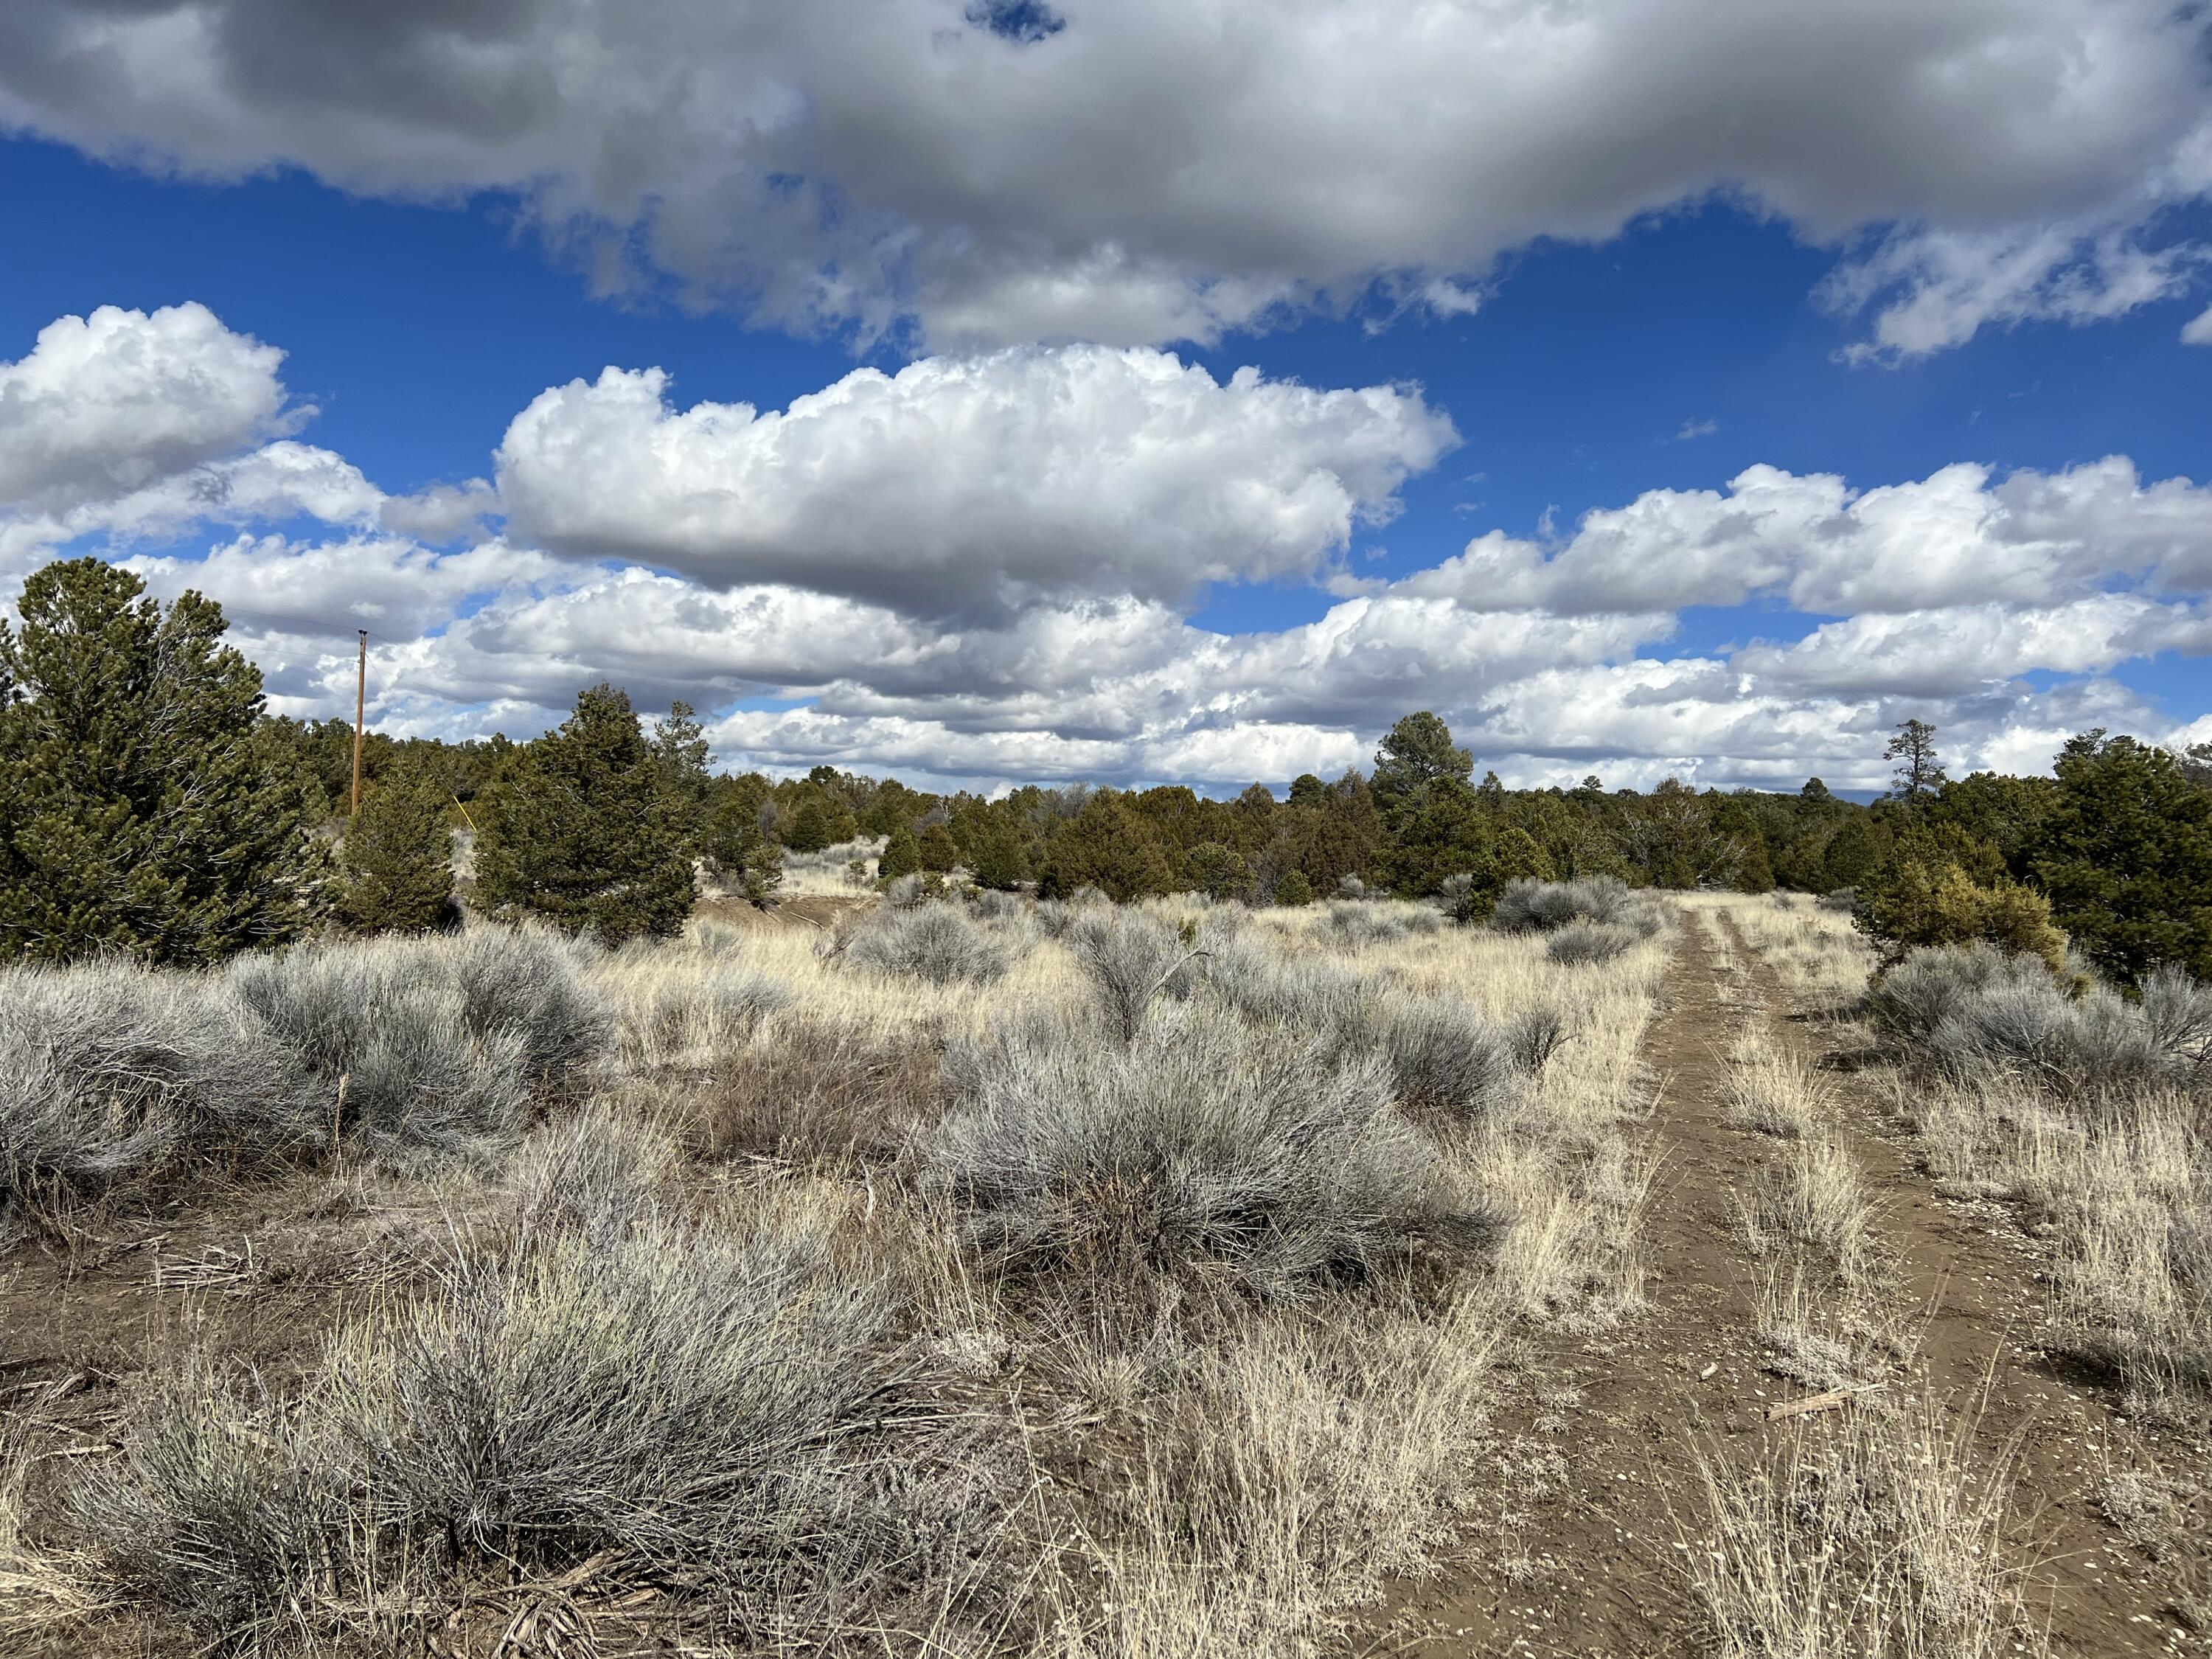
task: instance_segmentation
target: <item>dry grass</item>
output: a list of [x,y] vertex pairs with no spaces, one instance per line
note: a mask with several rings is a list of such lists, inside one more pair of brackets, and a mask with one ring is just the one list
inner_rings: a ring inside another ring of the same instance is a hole
[[1093,1659],[1303,1651],[1335,1608],[1372,1597],[1388,1575],[1419,1576],[1451,1538],[1482,1423],[1480,1405],[1498,1332],[1492,1310],[1465,1301],[1432,1319],[1384,1311],[1343,1322],[1263,1320],[1178,1356],[1146,1405],[1154,1425],[1139,1466],[1100,1518],[1081,1530],[1081,1559],[1107,1589],[1103,1619],[1079,1603],[1065,1608],[1054,1652]]
[[1863,1283],[1871,1266],[1873,1205],[1867,1196],[1856,1159],[1837,1142],[1818,1137],[1800,1141],[1791,1152],[1769,1160],[1755,1174],[1750,1195],[1738,1201],[1747,1248],[1761,1258],[1794,1252],[1827,1267],[1846,1285]]
[[1731,1121],[1780,1139],[1801,1139],[1814,1133],[1833,1114],[1833,1089],[1818,1070],[1795,1048],[1754,1027],[1744,1034],[1731,1050],[1727,1106]]
[[[1637,1305],[1643,1279],[1637,1233],[1651,1173],[1634,1139],[1651,1090],[1636,1054],[1668,958],[1663,935],[1587,966],[1549,960],[1543,939],[1444,926],[1407,906],[1255,913],[1173,899],[1115,917],[976,905],[959,925],[1020,942],[1019,969],[992,982],[856,969],[824,931],[772,916],[651,946],[568,957],[593,1035],[473,1139],[346,1148],[342,1167],[191,1200],[263,1206],[254,1237],[286,1261],[312,1246],[321,1301],[293,1288],[322,1357],[258,1371],[210,1324],[200,1358],[161,1350],[128,1385],[120,1451],[69,1462],[75,1521],[55,1507],[56,1485],[0,1484],[0,1616],[76,1632],[87,1652],[216,1636],[274,1651],[374,1650],[419,1640],[501,1584],[538,1587],[458,1628],[487,1652],[526,1614],[586,1651],[599,1632],[754,1650],[1157,1656],[1308,1652],[1388,1576],[1429,1571],[1459,1534],[1491,1474],[1474,1463],[1491,1355],[1522,1319],[1603,1327]],[[1236,953],[1270,988],[1248,1008],[1211,975]],[[1085,958],[1085,939],[1119,928],[1134,969]],[[277,1292],[267,1273],[227,1286],[241,1309]],[[635,1624],[604,1624],[614,1602],[650,1590]],[[1141,974],[1162,943],[1188,971]]]
[[1853,1012],[1863,1000],[1869,977],[1878,960],[1872,948],[1853,927],[1849,914],[1820,908],[1805,895],[1774,893],[1758,898],[1732,895],[1718,902],[1763,960],[1774,969],[1790,999],[1807,1012],[1833,1018]]
[[1686,1574],[1711,1619],[1725,1659],[1970,1659],[2046,1650],[2030,1605],[2030,1566],[2013,1546],[2009,1504],[2013,1456],[1990,1457],[1976,1447],[1971,1423],[1924,1398],[1888,1413],[1852,1408],[1839,1417],[1800,1419],[1767,1454],[1736,1461],[1710,1447],[1697,1453],[1705,1506],[1696,1518],[1677,1516]]
[[1893,1079],[1895,1108],[1917,1127],[1930,1172],[1948,1194],[2009,1200],[2045,1229],[2059,1247],[2051,1281],[2054,1308],[2065,1337],[2081,1354],[2112,1370],[2138,1415],[2201,1423],[2212,1410],[2212,1153],[2203,1139],[2200,1103],[2165,1091],[2110,1097],[2093,1106],[2053,1094],[2032,1077],[1990,1069],[1960,1074],[1949,1070]]

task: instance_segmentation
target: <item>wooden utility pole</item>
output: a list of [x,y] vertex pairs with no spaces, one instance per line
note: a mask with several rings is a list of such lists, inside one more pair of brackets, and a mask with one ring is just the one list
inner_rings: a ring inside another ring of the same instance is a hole
[[361,800],[365,704],[366,654],[366,629],[359,630],[359,648],[357,678],[356,715],[354,739],[350,816],[357,815]]

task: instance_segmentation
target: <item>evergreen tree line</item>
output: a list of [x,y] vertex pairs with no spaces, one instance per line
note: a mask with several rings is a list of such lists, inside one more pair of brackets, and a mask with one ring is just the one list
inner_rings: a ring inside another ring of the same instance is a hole
[[2053,957],[2059,928],[2099,967],[2128,982],[2166,960],[2212,976],[2212,752],[2178,755],[2099,731],[2071,740],[2050,778],[1945,775],[1932,726],[1908,721],[1890,745],[1898,785],[1871,806],[1837,799],[1816,778],[1795,793],[1698,791],[1671,778],[1652,789],[1505,789],[1426,711],[1399,720],[1365,773],[1296,778],[1283,799],[1258,783],[1225,801],[1182,788],[1022,787],[997,797],[936,793],[822,765],[801,777],[717,775],[696,714],[682,703],[649,727],[613,686],[586,689],[562,726],[532,742],[365,738],[362,809],[349,820],[353,728],[267,715],[257,670],[226,645],[220,608],[191,593],[164,610],[127,571],[88,557],[47,565],[26,583],[16,631],[0,624],[0,958],[58,959],[111,949],[161,963],[201,963],[335,921],[355,929],[423,929],[455,924],[454,833],[470,838],[476,907],[618,939],[678,932],[692,906],[698,867],[758,903],[774,900],[784,858],[880,836],[879,878],[965,871],[978,886],[1061,896],[1089,886],[1122,902],[1175,890],[1295,904],[1361,889],[1425,898],[1451,890],[1456,912],[1481,915],[1509,881],[1613,876],[1641,886],[1855,892],[1859,924],[1893,949],[1978,937]]

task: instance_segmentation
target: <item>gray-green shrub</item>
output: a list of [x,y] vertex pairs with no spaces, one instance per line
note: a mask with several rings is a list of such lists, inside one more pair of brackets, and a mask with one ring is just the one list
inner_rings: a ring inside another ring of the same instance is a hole
[[857,926],[841,941],[843,961],[857,969],[887,976],[912,976],[939,985],[958,983],[988,984],[1005,975],[1017,957],[1012,934],[980,923],[952,904],[932,902],[906,908],[884,907]]
[[1072,1269],[1112,1279],[1200,1268],[1268,1297],[1294,1297],[1336,1275],[1363,1273],[1425,1249],[1462,1259],[1488,1249],[1500,1218],[1454,1176],[1433,1142],[1394,1109],[1391,1073],[1378,1054],[1338,1059],[1280,1030],[1256,1030],[1224,1009],[1194,1002],[1174,1018],[1152,1020],[1127,1044],[1061,1027],[1006,1030],[957,1059],[960,1104],[917,1141],[925,1176],[957,1202],[976,1241],[998,1261],[1015,1270]]
[[296,1054],[217,977],[144,968],[117,959],[58,968],[0,969],[0,1209],[28,1188],[49,1185],[81,1195],[159,1174],[198,1156],[244,1162],[327,1142],[328,1116],[313,1100],[307,1072]]

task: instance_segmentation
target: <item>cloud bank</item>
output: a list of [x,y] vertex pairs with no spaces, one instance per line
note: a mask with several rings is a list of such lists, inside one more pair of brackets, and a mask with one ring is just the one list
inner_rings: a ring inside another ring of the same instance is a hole
[[2165,0],[1594,0],[1376,6],[1370,0],[1059,0],[1057,6],[903,0],[856,6],[668,3],[668,0],[16,0],[0,13],[0,123],[118,160],[223,179],[294,164],[348,190],[441,202],[489,190],[513,197],[606,286],[656,276],[779,325],[873,335],[904,328],[939,351],[1067,337],[1130,344],[1201,340],[1370,292],[1449,314],[1474,307],[1501,255],[1539,239],[1607,240],[1641,216],[1717,197],[1778,216],[1839,256],[1820,301],[1866,320],[1857,353],[1880,362],[1917,357],[2022,319],[2098,320],[2185,291],[2202,276],[2203,250],[2160,240],[2161,216],[2212,193],[2212,14]]
[[[681,696],[711,712],[725,761],[781,768],[830,763],[985,785],[1066,778],[1235,786],[1359,764],[1397,714],[1427,706],[1510,779],[1648,783],[1672,771],[1709,783],[1879,783],[1881,735],[1907,714],[1936,720],[1960,763],[2039,769],[2068,732],[2096,723],[2165,736],[2165,722],[2110,673],[2156,653],[2212,653],[2212,487],[2143,477],[2124,456],[2046,474],[1966,463],[1864,489],[1839,477],[1751,466],[1720,490],[1658,489],[1587,514],[1565,539],[1542,544],[1489,532],[1440,564],[1389,581],[1352,575],[1346,555],[1455,440],[1449,418],[1411,386],[1316,390],[1243,371],[1224,382],[1157,350],[1042,347],[855,373],[782,410],[679,403],[659,370],[616,370],[550,390],[516,414],[494,459],[496,477],[390,497],[339,457],[300,441],[277,352],[187,307],[59,320],[0,374],[0,419],[35,422],[40,443],[12,453],[0,511],[0,574],[13,580],[56,550],[90,546],[126,561],[164,595],[193,586],[222,601],[283,710],[336,715],[350,708],[353,629],[370,629],[374,716],[386,727],[454,735],[542,730],[586,683],[611,677],[652,707]],[[1261,580],[1325,586],[1337,600],[1302,626],[1229,635],[1192,622],[1210,584]],[[1767,636],[1670,651],[1689,610],[1741,606]]]

